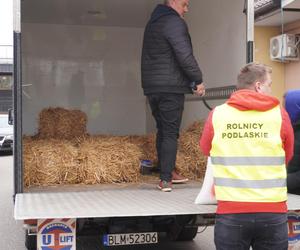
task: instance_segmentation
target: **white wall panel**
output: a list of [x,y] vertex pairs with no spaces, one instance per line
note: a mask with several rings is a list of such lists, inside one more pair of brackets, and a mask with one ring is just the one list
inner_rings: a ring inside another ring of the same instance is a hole
[[23,39],[22,43],[23,55],[23,84],[27,85],[24,89],[25,93],[23,97],[24,111],[23,109],[24,133],[33,135],[37,130],[37,122],[38,114],[43,108],[52,107],[76,108],[86,112],[88,116],[88,131],[93,134],[97,133],[120,134],[145,134],[145,102],[140,83],[140,53],[143,31],[139,28],[80,26],[44,24],[23,24]]
[[[203,72],[205,84],[207,88],[234,85],[236,84],[236,78],[240,68],[246,63],[246,16],[242,13],[244,5],[244,1],[236,0],[213,0],[207,1],[191,0],[189,12],[186,17],[193,43],[194,53],[198,61]],[[190,125],[193,121],[207,118],[208,110],[200,100],[199,102],[186,102],[182,126],[183,127]],[[226,100],[219,100],[217,101],[207,101],[213,108],[218,104],[222,103]]]

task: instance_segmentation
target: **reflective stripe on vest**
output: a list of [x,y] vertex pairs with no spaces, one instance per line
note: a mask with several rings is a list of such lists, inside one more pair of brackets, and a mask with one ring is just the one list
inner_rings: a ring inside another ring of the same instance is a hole
[[218,186],[242,188],[266,188],[281,187],[285,187],[286,185],[286,179],[278,179],[258,180],[242,180],[227,178],[214,178],[214,184]]
[[268,111],[263,112],[253,111],[240,111],[226,104],[217,107],[214,111],[212,120],[214,129],[214,137],[212,143],[212,148],[210,153],[213,167],[214,179],[216,196],[217,200],[232,201],[257,202],[278,202],[287,200],[286,185],[285,153],[282,147],[282,141],[280,135],[281,125],[282,121],[280,107],[278,106]]
[[285,163],[285,158],[280,156],[278,157],[211,157],[211,160],[213,164],[218,165],[218,164],[227,166],[238,165],[281,165]]

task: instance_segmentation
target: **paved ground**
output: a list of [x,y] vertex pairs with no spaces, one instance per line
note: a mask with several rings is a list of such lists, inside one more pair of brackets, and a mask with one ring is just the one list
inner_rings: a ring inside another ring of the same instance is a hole
[[[6,155],[0,155],[0,250],[25,250],[24,243],[24,232],[22,228],[22,223],[16,222],[13,218],[13,197],[12,199],[13,191],[13,161],[12,156]],[[213,242],[213,227],[208,227],[203,233],[199,233],[193,242],[170,242],[166,239],[161,239],[161,243],[159,245],[147,246],[112,248],[109,249],[126,250],[214,250],[215,248]],[[79,250],[98,250],[102,248],[94,246],[99,246],[100,243],[92,239],[85,239],[85,244],[76,248]],[[203,230],[203,228],[199,228],[199,232]]]
[[16,222],[13,218],[13,173],[12,156],[6,156],[2,154],[0,157],[0,249],[5,250],[25,250],[24,243],[24,232],[22,228],[22,223]]

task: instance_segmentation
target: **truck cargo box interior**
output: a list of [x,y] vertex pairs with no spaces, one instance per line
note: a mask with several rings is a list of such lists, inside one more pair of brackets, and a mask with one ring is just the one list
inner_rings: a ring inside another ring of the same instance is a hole
[[[43,108],[54,107],[76,108],[85,112],[88,117],[88,132],[92,134],[111,134],[115,135],[144,134],[154,131],[154,123],[141,87],[140,72],[140,59],[144,27],[155,5],[162,2],[158,0],[107,0],[71,1],[47,0],[42,2],[35,0],[21,1],[22,15],[22,50],[23,84],[27,86],[23,88],[23,134],[32,135],[36,133],[37,129],[38,114]],[[235,85],[235,76],[241,64],[245,62],[244,46],[239,45],[245,43],[245,19],[242,13],[243,4],[232,0],[228,1],[201,1],[191,0],[190,5],[190,10],[186,18],[190,28],[195,54],[204,73],[204,79],[208,88]],[[196,120],[205,119],[208,111],[201,102],[187,102],[182,126],[186,127]],[[221,102],[215,100],[212,105]]]

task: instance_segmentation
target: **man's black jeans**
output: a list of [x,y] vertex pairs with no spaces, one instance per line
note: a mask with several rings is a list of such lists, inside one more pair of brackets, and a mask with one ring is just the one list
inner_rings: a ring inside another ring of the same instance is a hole
[[283,213],[252,213],[250,214],[227,214],[217,215],[214,236],[215,245],[217,250],[249,250],[251,245],[253,250],[288,250],[288,238],[287,215]]
[[160,176],[161,180],[171,181],[172,177],[171,173],[175,166],[177,150],[177,141],[179,136],[179,132],[184,106],[184,94],[166,93],[158,93],[156,94],[152,94],[147,96],[152,112],[153,117],[155,118],[157,130],[156,141],[156,145],[158,161],[158,168],[160,168]]

